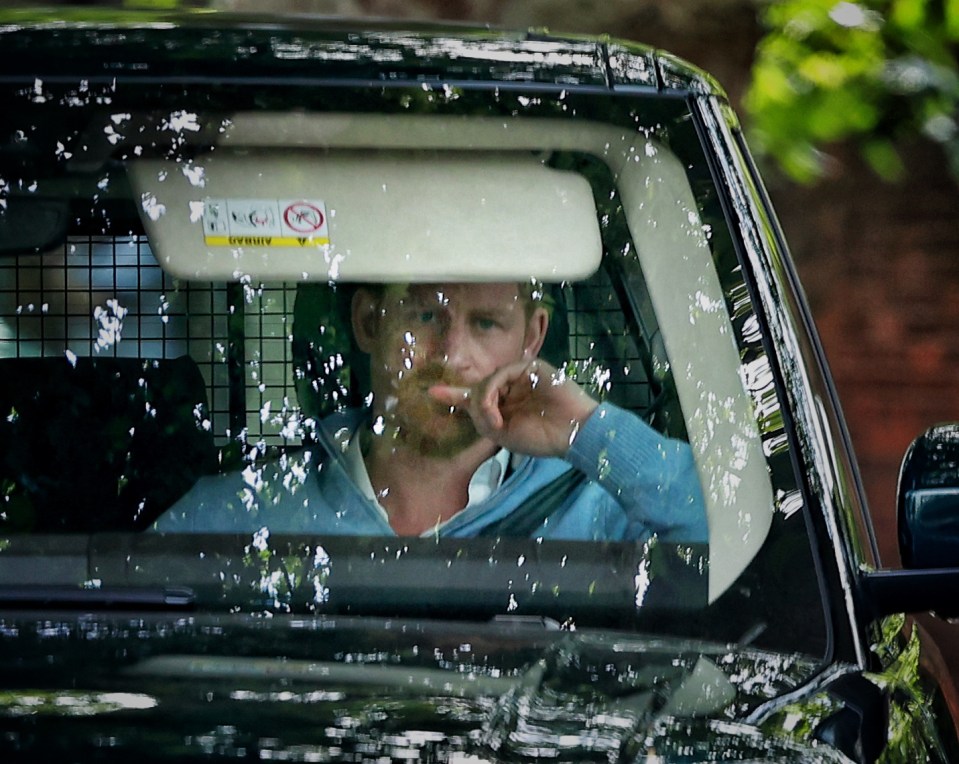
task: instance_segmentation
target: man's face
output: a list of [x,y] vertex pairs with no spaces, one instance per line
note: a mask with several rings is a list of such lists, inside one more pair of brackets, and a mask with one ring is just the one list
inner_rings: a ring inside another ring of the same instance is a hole
[[389,286],[380,296],[361,290],[354,305],[354,326],[361,349],[370,354],[375,416],[383,416],[383,425],[406,445],[428,455],[456,454],[480,438],[468,416],[434,400],[427,391],[434,384],[470,386],[484,379],[500,367],[537,354],[545,334],[545,309],[531,309],[528,296],[522,295],[516,283],[466,284]]

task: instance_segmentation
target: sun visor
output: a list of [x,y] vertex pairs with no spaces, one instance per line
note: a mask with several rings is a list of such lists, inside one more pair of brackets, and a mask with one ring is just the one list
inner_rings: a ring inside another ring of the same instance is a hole
[[601,240],[592,191],[585,177],[549,167],[532,153],[422,152],[322,152],[284,149],[220,152],[189,162],[145,159],[132,162],[127,167],[154,255],[165,270],[182,279],[226,280],[402,282],[523,280],[535,277],[544,281],[579,280],[595,272],[601,259]]

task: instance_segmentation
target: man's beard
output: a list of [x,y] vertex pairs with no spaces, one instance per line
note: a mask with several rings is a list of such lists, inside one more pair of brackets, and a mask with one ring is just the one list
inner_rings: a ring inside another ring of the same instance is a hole
[[466,410],[453,409],[447,404],[437,401],[429,395],[428,388],[439,384],[463,387],[469,386],[448,369],[440,364],[431,364],[405,373],[393,384],[392,394],[385,403],[383,414],[386,425],[386,434],[395,438],[405,446],[422,455],[432,457],[453,457],[478,441],[480,436]]

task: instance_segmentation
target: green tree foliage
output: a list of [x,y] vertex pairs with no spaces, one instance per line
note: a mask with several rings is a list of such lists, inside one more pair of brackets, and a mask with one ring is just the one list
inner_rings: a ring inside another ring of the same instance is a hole
[[954,175],[959,182],[959,100],[959,0],[784,0],[767,4],[760,13],[767,31],[757,48],[745,108],[751,119],[752,141],[759,153],[772,156],[791,178],[804,182],[814,181],[826,171],[829,147],[843,141],[854,141],[872,168],[885,179],[896,179],[903,171],[896,143],[919,134],[943,146]]

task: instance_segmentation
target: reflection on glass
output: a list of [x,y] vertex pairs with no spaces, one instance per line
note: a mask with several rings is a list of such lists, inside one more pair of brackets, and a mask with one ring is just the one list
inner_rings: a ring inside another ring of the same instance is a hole
[[157,705],[157,700],[150,695],[139,693],[113,692],[101,692],[24,690],[0,692],[0,716],[24,716],[47,715],[85,717],[131,710],[145,710],[153,708]]
[[[48,148],[58,147],[58,173],[73,179],[69,237],[43,253],[0,258],[0,328],[1,528],[14,532],[149,530],[146,546],[179,533],[239,534],[232,550],[203,549],[220,562],[224,592],[242,589],[263,609],[333,611],[358,593],[343,585],[345,537],[358,549],[375,538],[371,569],[395,555],[413,560],[402,580],[437,574],[416,564],[429,556],[458,572],[447,588],[465,600],[481,559],[492,569],[504,560],[496,540],[523,540],[514,573],[477,597],[500,612],[523,615],[576,587],[594,605],[614,596],[633,611],[654,609],[670,592],[678,605],[693,605],[682,584],[660,588],[680,568],[717,596],[735,581],[765,538],[774,509],[759,435],[782,426],[769,364],[738,355],[732,321],[749,321],[748,295],[722,283],[717,265],[729,240],[695,149],[678,149],[691,135],[686,117],[628,107],[614,120],[579,126],[560,118],[570,100],[510,95],[475,125],[468,147],[458,134],[459,116],[432,112],[422,121],[316,110],[217,111],[173,104],[157,112],[124,106],[84,117],[80,134],[51,130]],[[250,235],[247,243],[209,243],[209,202],[222,198],[240,210],[273,202],[279,223],[301,193],[321,201],[330,248],[292,238],[273,252],[260,248],[256,215],[235,223]],[[46,169],[31,166],[14,182],[17,216],[36,215],[34,190],[54,187]],[[589,543],[566,562],[565,551],[536,559],[545,544]],[[393,138],[415,126],[418,150],[398,152]],[[622,553],[621,565],[590,566],[588,557]],[[472,108],[458,91],[442,108]],[[280,543],[287,534],[311,534],[295,548]],[[380,148],[352,143],[352,129]],[[406,94],[397,109],[418,110]],[[577,619],[559,607],[558,622]]]

